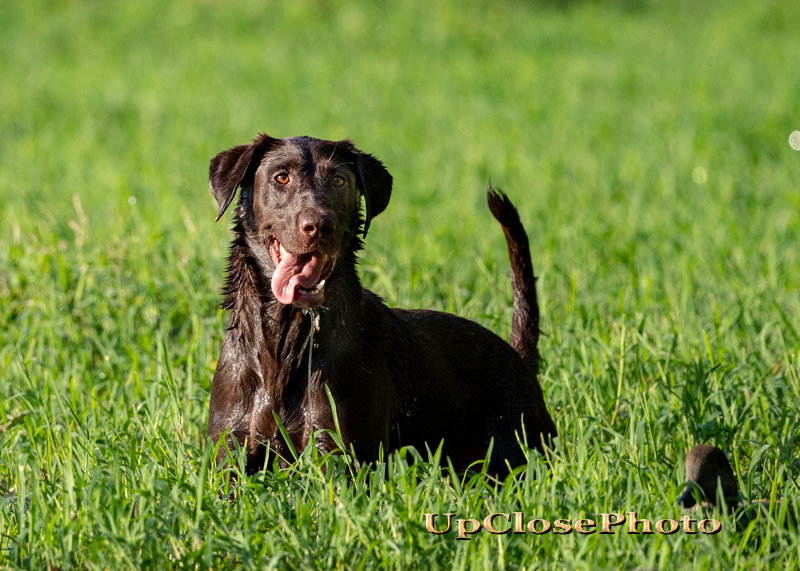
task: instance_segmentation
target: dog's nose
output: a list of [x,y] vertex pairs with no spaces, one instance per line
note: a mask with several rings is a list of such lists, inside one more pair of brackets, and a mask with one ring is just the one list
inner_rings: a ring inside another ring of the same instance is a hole
[[319,235],[326,236],[332,233],[336,227],[336,222],[333,216],[310,212],[305,212],[300,218],[299,223],[300,231],[309,238],[314,238]]

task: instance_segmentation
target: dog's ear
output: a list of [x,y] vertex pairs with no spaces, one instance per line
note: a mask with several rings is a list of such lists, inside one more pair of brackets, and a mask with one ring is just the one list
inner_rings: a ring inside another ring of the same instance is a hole
[[279,140],[262,133],[251,144],[237,146],[220,153],[211,161],[209,172],[209,186],[212,194],[219,204],[219,210],[216,219],[218,221],[231,203],[239,186],[246,185],[251,182],[263,155]]
[[359,187],[365,199],[366,213],[363,231],[365,237],[372,219],[385,210],[390,200],[393,178],[380,161],[372,155],[362,152],[353,146],[352,141],[346,141],[355,155],[355,173],[358,178]]

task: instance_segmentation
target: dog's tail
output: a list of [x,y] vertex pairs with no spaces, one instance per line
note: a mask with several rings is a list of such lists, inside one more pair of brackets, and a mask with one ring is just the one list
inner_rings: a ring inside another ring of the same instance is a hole
[[539,354],[537,346],[540,331],[539,326],[540,315],[536,291],[536,279],[534,275],[529,249],[529,241],[516,209],[506,195],[500,190],[495,190],[489,182],[487,194],[488,205],[493,215],[502,226],[506,239],[510,261],[513,304],[512,330],[509,342],[538,377]]

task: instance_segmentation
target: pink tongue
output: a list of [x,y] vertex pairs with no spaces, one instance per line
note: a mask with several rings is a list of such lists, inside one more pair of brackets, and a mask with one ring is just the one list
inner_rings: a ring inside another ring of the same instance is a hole
[[311,254],[295,255],[287,253],[278,265],[272,277],[272,290],[278,301],[285,305],[291,304],[296,296],[296,287],[302,287],[306,289],[312,289],[319,283],[323,267],[321,256],[317,251]]

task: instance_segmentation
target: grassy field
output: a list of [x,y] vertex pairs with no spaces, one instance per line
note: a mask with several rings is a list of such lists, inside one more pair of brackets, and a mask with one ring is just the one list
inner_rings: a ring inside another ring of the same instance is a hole
[[[456,513],[458,518],[482,518],[492,512],[524,512],[526,518],[598,518],[597,513],[632,511],[651,520],[677,518],[685,452],[697,442],[717,443],[734,458],[744,497],[786,499],[800,508],[800,156],[787,142],[800,121],[800,4],[783,0],[687,2],[624,1],[358,2],[303,0],[288,2],[29,1],[0,3],[0,521],[0,567],[38,569],[214,568],[219,569],[671,569],[800,568],[800,535],[766,520],[739,534],[725,515],[717,535],[579,535],[476,535],[468,542],[426,532],[423,512]],[[439,461],[410,463],[411,453],[387,457],[387,470],[356,469],[303,455],[293,468],[241,480],[232,503],[225,493],[225,479],[208,468],[210,450],[204,439],[209,389],[227,317],[219,307],[229,223],[213,223],[217,208],[206,187],[208,160],[219,151],[251,140],[258,133],[346,138],[382,159],[395,177],[394,199],[372,226],[361,266],[363,282],[394,306],[435,308],[474,319],[505,337],[510,332],[511,296],[504,241],[484,202],[488,177],[516,201],[530,237],[543,315],[541,384],[561,436],[548,467],[539,456],[501,486],[483,475],[447,479]]]

